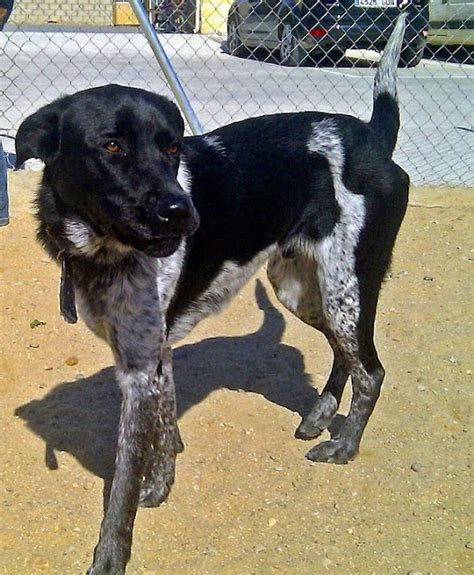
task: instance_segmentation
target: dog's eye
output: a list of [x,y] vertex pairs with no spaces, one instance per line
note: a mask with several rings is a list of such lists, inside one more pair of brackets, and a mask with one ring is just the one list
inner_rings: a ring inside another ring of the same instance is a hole
[[180,147],[178,143],[174,143],[167,148],[166,151],[169,155],[175,155],[179,153]]
[[104,148],[105,148],[107,152],[115,154],[115,153],[119,153],[123,152],[123,148],[115,141],[110,141],[105,144]]

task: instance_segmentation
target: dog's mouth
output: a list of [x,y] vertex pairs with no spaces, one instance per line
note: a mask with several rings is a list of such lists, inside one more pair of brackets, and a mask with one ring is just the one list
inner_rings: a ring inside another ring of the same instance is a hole
[[115,234],[117,238],[120,242],[149,256],[161,258],[170,256],[178,249],[185,235],[184,234],[176,235],[161,235],[153,236],[149,235],[143,236],[139,234],[131,232],[125,232],[117,230]]
[[167,257],[173,254],[179,247],[183,239],[183,235],[179,237],[161,237],[155,241],[149,243],[143,247],[142,251],[148,256],[160,258]]
[[138,203],[122,204],[115,197],[111,199],[106,197],[102,199],[102,214],[116,214],[113,219],[103,216],[104,226],[108,233],[122,244],[138,251],[154,257],[167,257],[177,250],[185,237],[189,236],[195,232],[199,224],[199,216],[190,198],[185,196],[181,193],[170,192],[161,196],[154,194],[149,194]]

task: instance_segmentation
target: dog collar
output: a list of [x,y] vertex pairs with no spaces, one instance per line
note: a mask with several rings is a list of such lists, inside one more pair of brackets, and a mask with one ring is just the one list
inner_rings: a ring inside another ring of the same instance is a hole
[[74,324],[78,320],[76,307],[75,296],[71,262],[69,256],[63,253],[60,257],[61,265],[60,296],[60,312],[64,320],[68,323]]

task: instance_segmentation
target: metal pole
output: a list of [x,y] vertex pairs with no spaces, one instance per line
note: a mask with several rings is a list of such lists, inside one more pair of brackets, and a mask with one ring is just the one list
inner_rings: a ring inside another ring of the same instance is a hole
[[152,50],[162,70],[179,105],[194,135],[198,135],[203,133],[203,129],[197,118],[177,75],[160,41],[156,32],[151,24],[147,14],[140,0],[128,0],[129,3]]

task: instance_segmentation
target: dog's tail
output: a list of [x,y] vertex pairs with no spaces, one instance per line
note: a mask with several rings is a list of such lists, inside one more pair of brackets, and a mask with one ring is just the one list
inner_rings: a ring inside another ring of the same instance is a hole
[[369,124],[376,134],[379,146],[387,155],[391,156],[396,144],[400,123],[397,90],[397,69],[406,27],[406,14],[402,13],[398,18],[384,50],[375,75],[374,84],[374,98],[372,115]]

